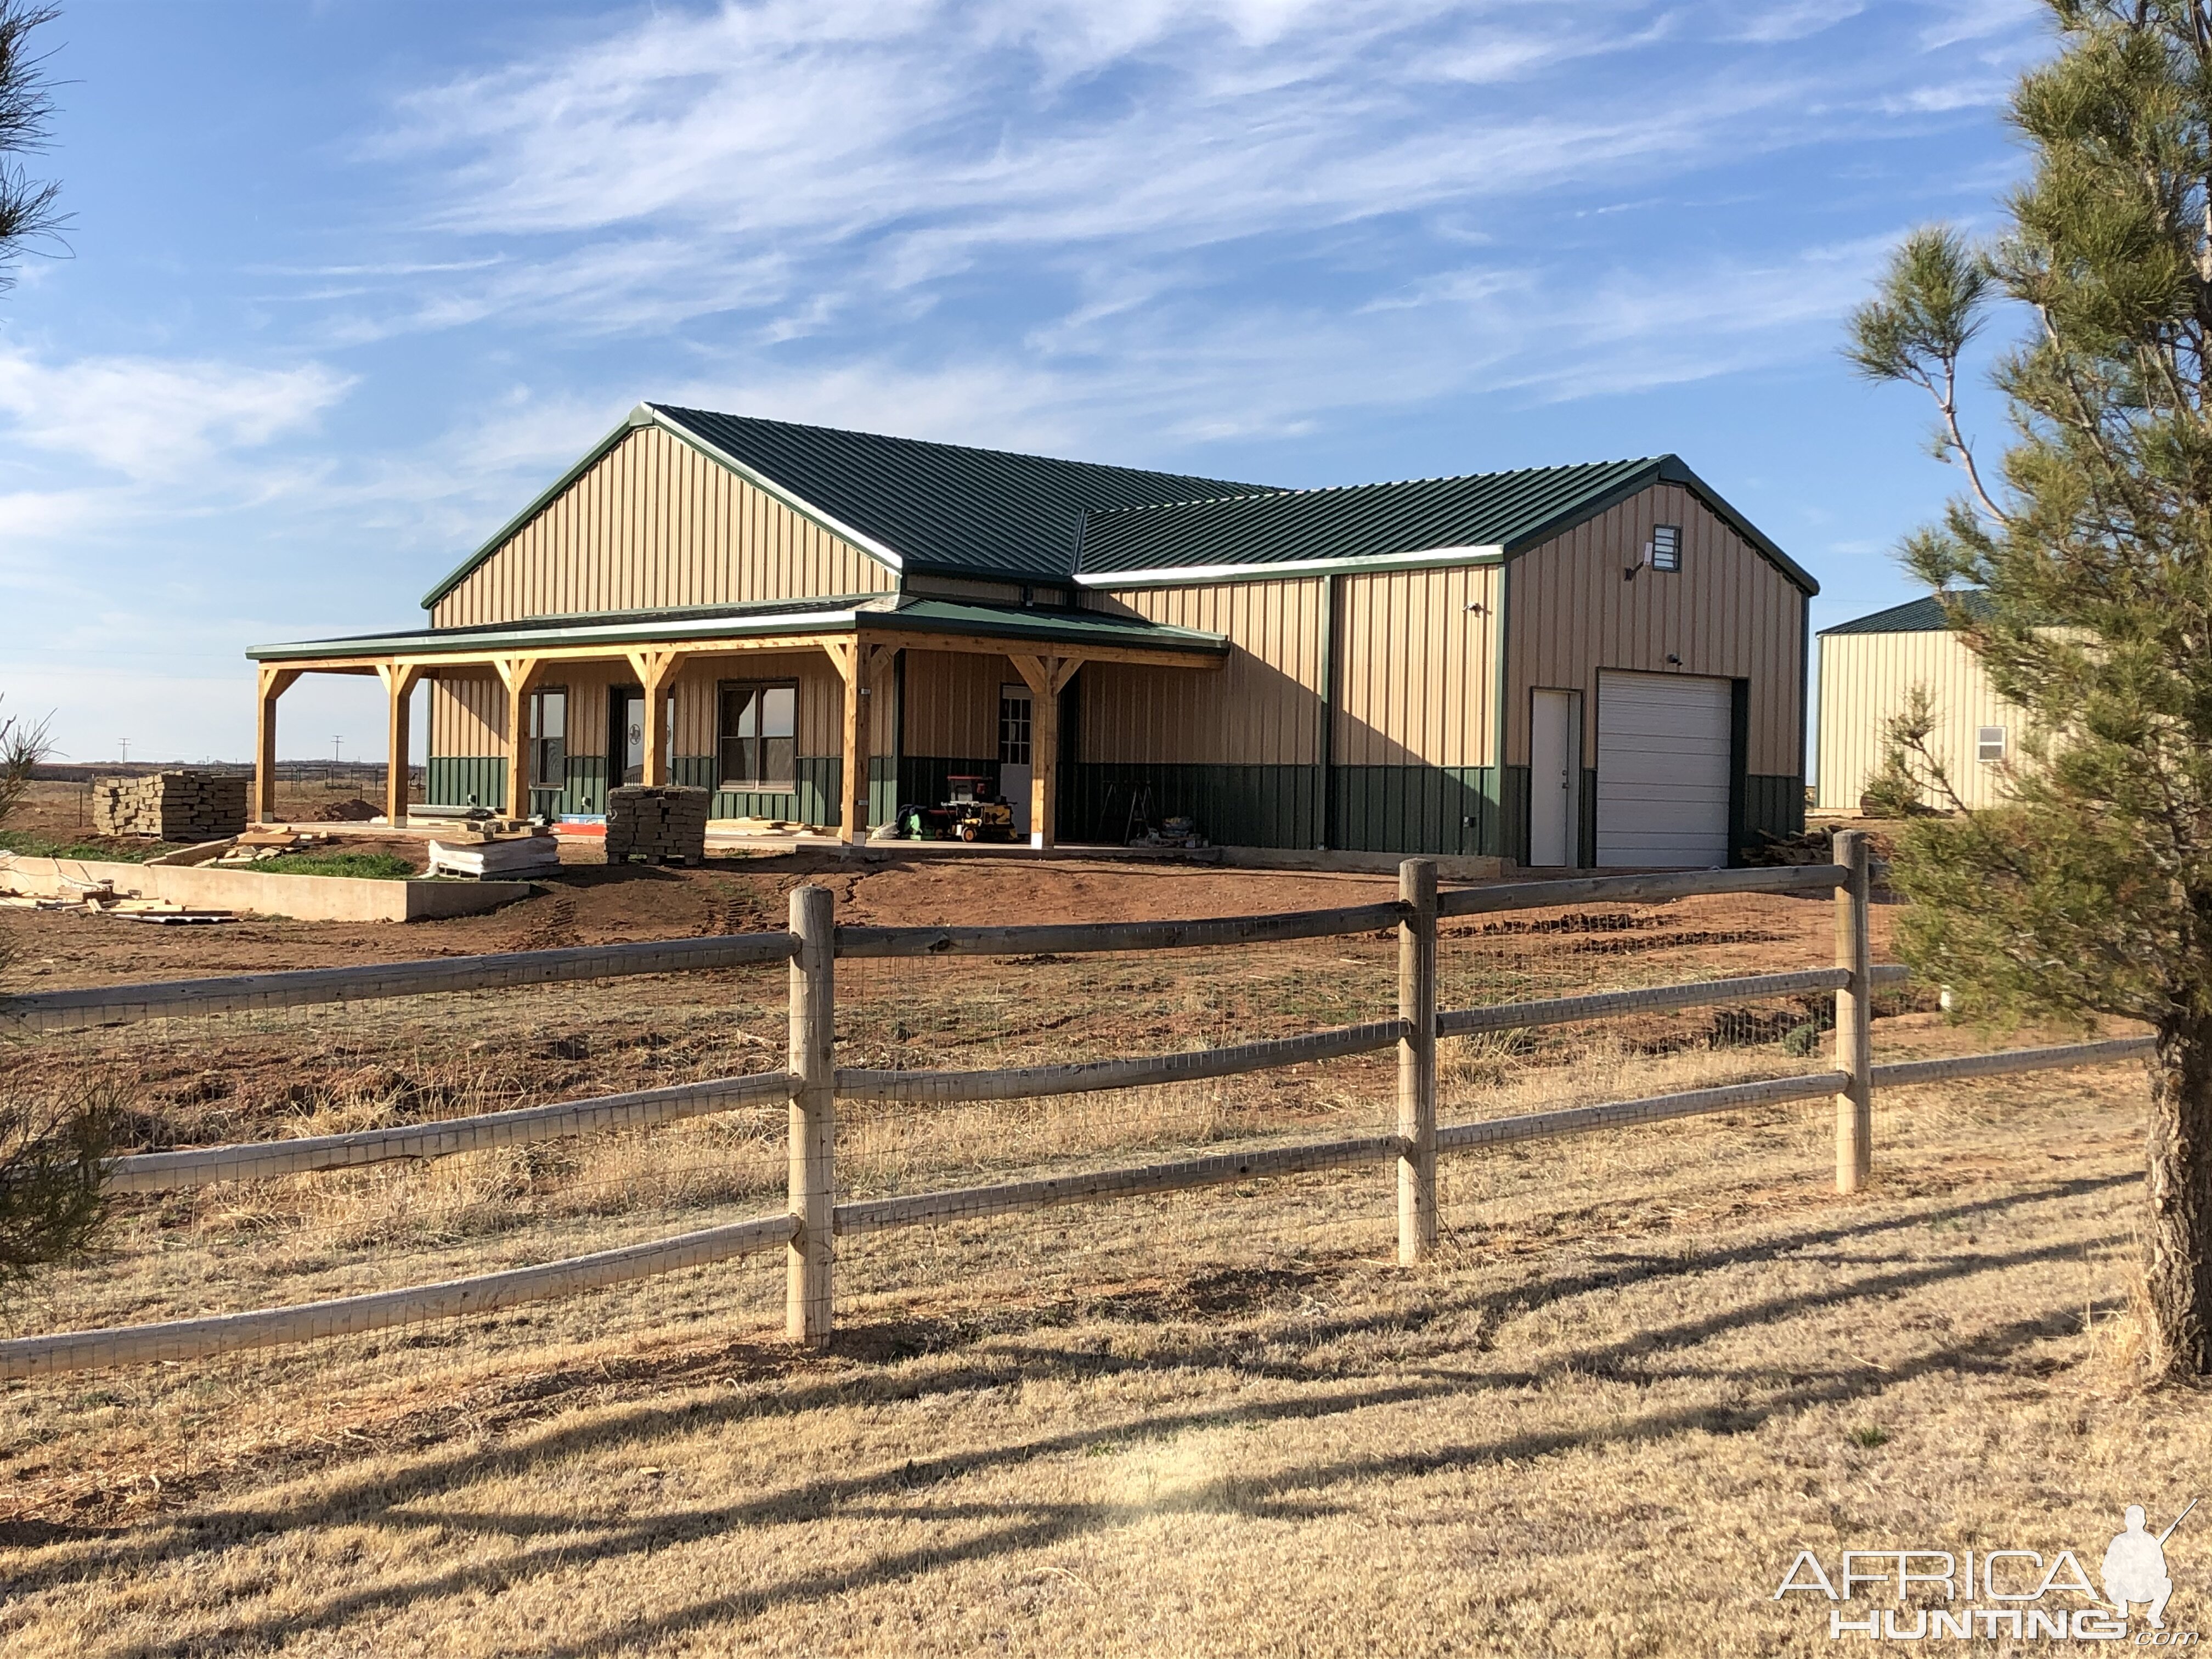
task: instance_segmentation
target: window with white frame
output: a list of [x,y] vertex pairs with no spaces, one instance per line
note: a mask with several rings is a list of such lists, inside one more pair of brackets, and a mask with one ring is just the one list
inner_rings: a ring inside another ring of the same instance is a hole
[[1654,527],[1650,550],[1650,565],[1653,570],[1662,572],[1680,572],[1682,567],[1681,529],[1679,526],[1660,525]]
[[566,690],[562,687],[544,687],[532,693],[529,726],[530,787],[541,789],[565,789],[565,757]]
[[2007,757],[2007,727],[1998,726],[1978,726],[1977,732],[1977,758],[1983,763],[2002,763]]
[[1026,766],[1031,764],[1031,732],[1032,697],[1026,690],[1018,691],[1002,688],[999,717],[999,759],[1001,765]]

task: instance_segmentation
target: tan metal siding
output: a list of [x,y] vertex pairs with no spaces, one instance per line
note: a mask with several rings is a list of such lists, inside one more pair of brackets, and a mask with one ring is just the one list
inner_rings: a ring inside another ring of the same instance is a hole
[[1081,670],[1079,756],[1084,762],[1217,764],[1316,764],[1320,758],[1323,579],[1306,578],[1187,587],[1137,589],[1102,594],[1097,608],[1227,635],[1233,647],[1224,668],[1182,670],[1108,663],[1089,663]]
[[1360,766],[1425,764],[1449,769],[1490,765],[1495,745],[1494,660],[1498,570],[1494,565],[1350,575],[1341,578],[1339,596],[1340,698],[1334,746],[1335,764]]
[[[1884,759],[1886,723],[1904,710],[1911,686],[1926,685],[1941,722],[1929,746],[1942,759],[1960,798],[1971,808],[1994,805],[2002,768],[1976,760],[1977,726],[2006,727],[2008,750],[2015,755],[2025,729],[2022,712],[1993,692],[1980,659],[1961,641],[1948,632],[1929,631],[1831,635],[1820,641],[1817,803],[1821,808],[1852,811]],[[1929,805],[1948,805],[1929,794]]]
[[435,627],[464,626],[596,612],[732,605],[785,599],[893,591],[897,579],[885,566],[657,427],[635,428],[444,596],[431,612]]
[[[1682,487],[1660,483],[1512,561],[1508,576],[1508,764],[1526,765],[1528,755],[1529,691],[1539,686],[1583,691],[1585,756],[1596,755],[1596,673],[1601,668],[1747,679],[1751,684],[1746,771],[1764,775],[1800,775],[1803,748],[1801,678],[1805,593]],[[1683,568],[1675,574],[1644,569],[1629,580],[1623,572],[1638,560],[1657,523],[1682,527]]]
[[[998,755],[998,707],[1001,687],[1022,680],[1004,655],[908,650],[906,653],[903,751],[915,756],[973,759],[994,757]],[[1080,671],[1085,677],[1096,671],[1092,664]]]
[[717,753],[718,686],[722,681],[798,679],[799,754],[815,757],[842,755],[843,682],[825,652],[817,650],[714,653],[689,659],[679,672],[672,691],[676,729],[675,754],[707,757]]
[[430,680],[429,703],[430,731],[429,754],[438,757],[494,757],[506,754],[505,729],[507,695],[503,684],[494,675],[483,678],[440,676]]
[[908,594],[991,604],[1033,604],[1042,606],[1066,606],[1070,595],[1065,587],[1038,583],[999,582],[916,572],[907,574],[905,590]]

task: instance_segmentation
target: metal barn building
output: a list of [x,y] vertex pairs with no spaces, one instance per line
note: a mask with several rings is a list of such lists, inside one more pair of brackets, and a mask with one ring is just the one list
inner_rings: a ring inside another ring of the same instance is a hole
[[620,781],[686,783],[710,790],[716,818],[786,817],[857,837],[963,773],[997,777],[1031,844],[1122,841],[1133,809],[1188,816],[1222,844],[1498,857],[1527,865],[1638,866],[1724,865],[1759,832],[1802,829],[1808,574],[1672,456],[1325,489],[1292,490],[777,422],[645,404],[427,595],[428,627],[386,635],[259,647],[259,812],[271,812],[277,698],[301,672],[377,673],[388,690],[393,753],[407,752],[409,693],[430,682],[429,800],[588,815]]
[[[1940,721],[1929,747],[1943,763],[1961,802],[1974,809],[1993,805],[2022,731],[2022,711],[1993,692],[1980,659],[1951,631],[1941,601],[1932,595],[1821,630],[1820,640],[1817,804],[1820,809],[1853,811],[1885,761],[1887,723],[1904,710],[1913,686],[1925,686]],[[1948,806],[1927,791],[1926,805]]]

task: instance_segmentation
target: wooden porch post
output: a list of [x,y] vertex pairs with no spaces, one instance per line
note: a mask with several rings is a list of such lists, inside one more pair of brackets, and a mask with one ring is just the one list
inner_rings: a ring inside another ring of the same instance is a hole
[[866,680],[868,648],[856,638],[851,641],[826,639],[822,642],[842,682],[839,839],[846,847],[865,844],[867,833],[867,793],[866,777],[869,755],[869,734],[866,711],[860,694]]
[[301,670],[260,666],[258,671],[257,737],[253,817],[258,823],[273,822],[276,811],[276,704],[283,693],[301,677]]
[[530,809],[530,761],[528,732],[528,698],[544,667],[544,659],[532,657],[495,658],[495,664],[507,692],[506,732],[508,766],[506,816],[517,819],[528,817]]
[[1055,847],[1060,696],[1081,665],[1082,659],[1075,657],[1015,655],[1009,658],[1032,692],[1030,845],[1038,850]]
[[883,700],[890,672],[902,647],[887,643],[860,646],[857,651],[854,681],[863,696],[854,700],[858,707],[851,714],[858,726],[853,741],[856,754],[845,790],[844,814],[857,828],[857,835],[848,839],[864,843],[868,835],[872,805],[870,772],[875,747],[871,728],[875,716],[874,706]]
[[423,676],[422,665],[395,663],[378,663],[376,670],[387,694],[387,776],[386,808],[387,823],[396,827],[407,823],[409,799],[409,758],[410,748],[410,700],[414,690]]
[[665,787],[669,781],[668,699],[672,693],[672,683],[686,660],[686,653],[673,650],[631,650],[626,654],[644,690],[645,724],[642,746],[641,782],[647,787]]

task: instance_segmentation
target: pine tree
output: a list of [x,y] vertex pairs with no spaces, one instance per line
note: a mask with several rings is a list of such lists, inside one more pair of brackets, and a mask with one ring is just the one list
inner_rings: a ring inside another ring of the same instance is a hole
[[[2120,1016],[2154,1030],[2144,1227],[2148,1350],[2160,1373],[2212,1374],[2212,4],[2050,0],[2060,51],[2017,84],[2009,114],[2032,158],[2031,177],[2005,200],[2002,234],[1980,246],[1945,228],[1915,231],[1897,251],[1875,296],[1852,317],[1850,356],[1867,375],[1922,386],[1939,404],[1935,453],[1964,470],[1966,492],[1904,547],[1908,568],[1946,598],[1950,623],[1984,664],[1994,689],[2026,711],[2028,754],[1996,808],[1914,822],[1899,837],[1894,880],[1914,904],[1899,933],[1906,961],[1990,1018]],[[2013,433],[1993,476],[1964,435],[1958,405],[1960,359],[1987,320],[2008,313],[2024,325],[1991,371]]]
[[41,54],[32,51],[32,32],[58,16],[58,8],[33,0],[0,0],[0,289],[10,285],[7,270],[26,248],[52,239],[66,221],[58,208],[58,182],[34,180],[25,173],[19,158],[45,149],[54,107]]

